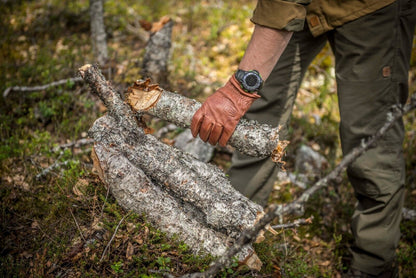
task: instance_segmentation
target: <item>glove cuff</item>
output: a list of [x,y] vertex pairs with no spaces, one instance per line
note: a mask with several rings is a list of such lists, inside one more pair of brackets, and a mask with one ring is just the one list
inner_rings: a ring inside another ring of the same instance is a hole
[[237,91],[239,93],[244,96],[249,98],[256,99],[260,98],[260,95],[255,92],[250,93],[245,91],[241,86],[240,82],[237,80],[235,74],[233,74],[229,80],[228,83],[232,85]]

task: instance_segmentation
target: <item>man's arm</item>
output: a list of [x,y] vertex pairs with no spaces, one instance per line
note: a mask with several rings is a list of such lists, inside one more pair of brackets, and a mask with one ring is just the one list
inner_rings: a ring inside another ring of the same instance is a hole
[[291,37],[293,32],[284,31],[270,28],[259,25],[255,25],[255,27],[250,41],[248,45],[244,56],[239,65],[239,69],[246,70],[252,70],[254,69],[258,71],[264,80],[266,80],[286,47]]
[[[199,134],[202,140],[214,145],[218,143],[222,146],[226,145],[240,119],[247,111],[253,102],[260,97],[256,92],[248,92],[244,91],[239,83],[236,79],[234,74],[226,84],[207,99],[201,107],[195,114],[192,120],[191,129],[194,138]],[[265,81],[269,75],[291,38],[292,32],[265,27],[260,25],[256,25],[244,56],[239,65],[239,69],[246,70],[257,70]]]

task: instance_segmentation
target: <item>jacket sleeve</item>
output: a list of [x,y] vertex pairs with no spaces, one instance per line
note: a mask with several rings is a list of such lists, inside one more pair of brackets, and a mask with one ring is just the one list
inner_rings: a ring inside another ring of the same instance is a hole
[[289,31],[299,31],[303,29],[306,15],[306,7],[312,0],[258,0],[257,5],[254,11],[252,16],[251,21],[256,24],[271,28]]

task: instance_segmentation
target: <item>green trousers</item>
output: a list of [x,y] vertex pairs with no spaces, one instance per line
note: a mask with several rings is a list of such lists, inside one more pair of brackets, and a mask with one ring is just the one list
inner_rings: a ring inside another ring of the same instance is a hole
[[[260,93],[262,97],[253,104],[245,117],[259,122],[282,127],[281,138],[286,138],[291,113],[301,81],[310,63],[328,41],[334,54],[338,98],[341,120],[339,129],[343,154],[347,154],[363,140],[374,134],[386,121],[387,114],[395,104],[404,104],[408,96],[408,74],[411,49],[416,16],[416,0],[400,0],[371,14],[346,24],[318,37],[313,37],[308,29],[295,33]],[[400,224],[404,195],[405,169],[402,146],[404,129],[402,121],[398,121],[376,145],[358,158],[347,170],[348,177],[354,189],[358,202],[352,218],[352,230],[355,242],[352,248],[352,267],[373,275],[379,274],[393,262],[400,235]],[[229,173],[232,185],[245,195],[264,206],[274,185],[278,169],[270,159],[251,158],[235,152]]]

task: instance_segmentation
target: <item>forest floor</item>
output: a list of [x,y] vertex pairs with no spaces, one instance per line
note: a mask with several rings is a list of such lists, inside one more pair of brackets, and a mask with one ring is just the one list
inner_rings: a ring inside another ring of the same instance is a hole
[[[166,236],[147,222],[145,216],[125,211],[120,207],[93,170],[91,156],[91,144],[67,146],[65,144],[88,138],[87,132],[97,118],[105,113],[105,108],[83,83],[68,82],[64,85],[34,92],[12,92],[6,97],[0,97],[0,277],[162,277],[165,272],[177,276],[206,269],[214,258],[203,254],[192,254],[186,244]],[[105,20],[110,60],[101,69],[117,90],[123,91],[140,77],[140,70],[145,43],[138,34],[138,20],[156,21],[164,14],[174,19],[172,54],[169,64],[169,90],[203,101],[233,73],[242,57],[253,27],[249,20],[256,1],[218,1],[106,0],[105,5]],[[40,0],[36,1],[4,1],[0,6],[0,92],[11,86],[36,86],[76,76],[78,67],[94,61],[90,44],[88,0]],[[348,252],[352,239],[349,224],[355,203],[353,191],[344,174],[340,179],[314,195],[308,203],[304,217],[314,216],[312,224],[294,229],[278,231],[277,236],[266,232],[266,241],[254,246],[264,264],[261,272],[253,272],[235,263],[220,273],[217,277],[339,277],[347,269],[350,258]],[[286,151],[286,171],[293,172],[298,148],[304,144],[327,158],[328,164],[316,178],[329,172],[341,159],[338,131],[339,116],[333,69],[334,60],[329,48],[325,47],[312,63],[299,92],[290,127],[290,144]],[[406,133],[404,144],[407,171],[405,207],[416,210],[416,111],[404,117]],[[416,277],[416,221],[403,221],[401,225],[402,234],[397,252],[402,277]],[[284,203],[295,199],[304,189],[286,181],[277,182],[269,202]],[[212,162],[226,170],[230,164],[230,154],[217,148]],[[413,50],[410,76],[411,92],[416,90],[416,50]],[[155,131],[168,123],[150,118],[149,124]],[[177,129],[167,135],[170,139],[182,130]],[[297,217],[287,217],[282,222],[291,221]]]

